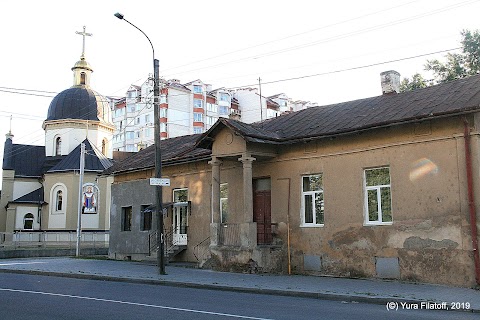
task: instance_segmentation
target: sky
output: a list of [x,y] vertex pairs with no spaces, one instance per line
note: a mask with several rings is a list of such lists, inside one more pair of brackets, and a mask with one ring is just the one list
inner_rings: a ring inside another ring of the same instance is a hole
[[[160,76],[165,79],[178,79],[183,83],[199,79],[215,88],[257,87],[260,77],[262,94],[266,96],[282,93],[295,100],[311,101],[322,105],[381,95],[380,72],[396,69],[402,77],[410,77],[417,71],[428,77],[432,76],[423,70],[427,59],[443,59],[447,50],[459,48],[463,29],[480,30],[480,0],[406,0],[390,1],[362,0],[311,1],[261,0],[223,1],[217,0],[147,1],[101,0],[91,1],[16,0],[0,1],[0,133],[6,134],[11,127],[14,143],[44,145],[43,122],[47,115],[49,104],[55,95],[73,85],[73,74],[71,69],[82,53],[82,37],[76,33],[86,27],[86,32],[94,34],[86,39],[86,58],[93,69],[91,87],[102,95],[117,97],[123,96],[131,84],[142,84],[153,71],[152,50],[145,36],[126,22],[115,18],[114,13],[119,12],[148,35],[155,49],[155,56],[160,62]],[[3,143],[0,143],[0,158],[3,158]]]

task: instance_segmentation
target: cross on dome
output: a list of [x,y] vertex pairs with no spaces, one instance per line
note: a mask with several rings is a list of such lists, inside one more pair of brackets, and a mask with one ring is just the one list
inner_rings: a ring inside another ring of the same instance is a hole
[[82,35],[83,39],[82,53],[81,57],[84,58],[85,56],[85,37],[88,36],[93,36],[93,34],[91,33],[87,33],[86,30],[86,26],[83,26],[83,32],[76,31],[76,34]]

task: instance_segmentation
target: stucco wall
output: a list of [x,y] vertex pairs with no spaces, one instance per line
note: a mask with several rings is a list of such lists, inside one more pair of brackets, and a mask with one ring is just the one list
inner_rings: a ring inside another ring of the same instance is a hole
[[[287,271],[288,259],[284,259],[290,241],[291,266],[294,273],[309,273],[353,277],[381,277],[465,286],[474,285],[474,268],[469,225],[463,130],[462,118],[453,118],[376,130],[364,133],[273,148],[257,144],[243,143],[238,135],[229,140],[227,129],[221,130],[215,139],[212,155],[222,161],[219,183],[228,183],[229,223],[240,224],[244,222],[243,169],[239,157],[245,153],[257,158],[253,163],[253,178],[271,178],[271,207],[272,223],[276,223],[275,250],[262,247],[244,250],[238,247],[215,249],[223,263],[254,261],[258,265],[272,266],[272,261],[278,261],[277,270]],[[172,166],[164,169],[164,177],[171,177],[171,186],[164,188],[163,201],[170,202],[173,188],[188,187],[193,209],[189,218],[189,249],[177,259],[185,261],[193,261],[194,246],[210,235],[211,168],[205,162],[196,164]],[[140,252],[145,249],[145,242],[135,235],[139,232],[119,233],[121,206],[132,205],[137,215],[141,204],[154,202],[153,191],[146,180],[135,181],[134,177],[144,179],[153,175],[151,170],[116,177],[112,190],[111,252]],[[390,225],[365,225],[365,210],[364,169],[388,166],[390,171],[393,221]],[[325,221],[323,226],[302,227],[301,176],[316,173],[323,174]],[[472,149],[475,187],[479,191],[479,158],[480,142],[473,127]],[[171,215],[164,222],[171,225]],[[286,238],[290,227],[290,239]]]
[[[149,252],[148,238],[151,231],[141,231],[141,206],[155,204],[155,188],[149,185],[149,179],[141,177],[141,179],[126,181],[117,180],[112,186],[111,192],[112,196],[111,200],[110,257],[114,258],[123,259],[128,256],[135,260],[142,260]],[[188,241],[187,250],[176,256],[173,260],[189,261],[193,262],[197,261],[194,254],[199,255],[200,251],[197,245],[210,237],[209,226],[211,218],[210,204],[211,186],[210,181],[211,175],[208,164],[204,162],[181,165],[173,167],[164,167],[162,176],[170,179],[170,187],[162,187],[163,203],[173,202],[173,189],[188,188],[188,196],[191,203],[191,209],[188,219],[188,226],[187,233]],[[122,231],[122,207],[132,206],[132,224],[131,231]],[[172,228],[172,212],[170,207],[164,219],[164,225],[167,230]],[[156,218],[154,214],[152,224],[152,231],[156,229]]]

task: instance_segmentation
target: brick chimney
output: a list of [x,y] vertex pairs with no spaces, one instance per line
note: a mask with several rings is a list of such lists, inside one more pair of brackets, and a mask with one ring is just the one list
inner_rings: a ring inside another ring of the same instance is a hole
[[397,72],[393,70],[391,70],[380,73],[381,79],[382,94],[392,94],[399,93],[400,91],[400,73]]

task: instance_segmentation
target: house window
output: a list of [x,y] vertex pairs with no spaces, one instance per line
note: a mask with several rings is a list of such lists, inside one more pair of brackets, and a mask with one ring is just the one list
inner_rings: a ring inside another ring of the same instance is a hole
[[221,223],[227,223],[228,221],[228,183],[224,183],[220,185],[220,207],[221,219]]
[[123,125],[123,121],[120,121],[119,126],[119,130],[121,133]]
[[202,86],[198,85],[194,85],[193,88],[193,92],[196,93],[202,93]]
[[203,133],[203,128],[201,127],[193,127],[193,130],[194,134],[199,134]]
[[131,231],[132,219],[132,207],[130,206],[128,207],[122,207],[122,231]]
[[315,175],[302,176],[302,226],[320,226],[324,224],[324,208],[323,185],[323,179],[322,174],[315,174]]
[[173,201],[178,203],[179,202],[188,202],[188,189],[186,188],[182,189],[177,189],[173,190]]
[[57,156],[61,155],[61,137],[57,137],[55,141],[55,155]]
[[197,108],[203,108],[203,100],[198,99],[194,99],[194,107]]
[[150,116],[151,115],[147,114],[145,116],[145,123],[147,123],[147,125],[150,121]]
[[33,230],[33,225],[34,217],[32,213],[27,213],[24,217],[24,228],[22,229],[29,230]]
[[126,138],[127,140],[132,139],[134,139],[135,135],[133,131],[127,131],[126,134]]
[[63,207],[63,194],[62,190],[58,190],[56,194],[56,211],[62,211]]
[[203,122],[203,114],[201,113],[195,113],[193,114],[194,122]]
[[140,117],[137,117],[135,120],[135,124],[140,124],[141,120]]
[[162,132],[166,132],[167,130],[167,123],[160,123],[160,131]]
[[391,189],[389,167],[383,167],[381,168],[365,169],[364,172],[365,200],[365,224],[392,224]]
[[142,205],[141,208],[141,230],[143,231],[147,231],[152,229],[152,211],[149,207],[149,205]]

